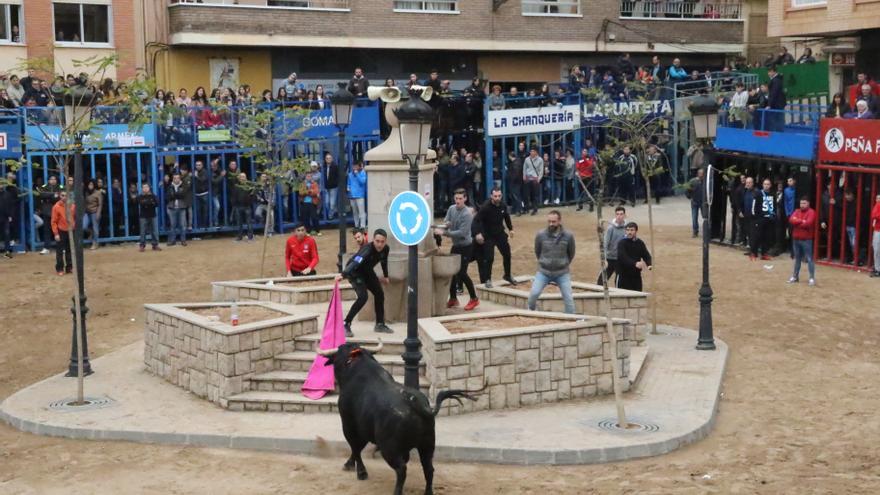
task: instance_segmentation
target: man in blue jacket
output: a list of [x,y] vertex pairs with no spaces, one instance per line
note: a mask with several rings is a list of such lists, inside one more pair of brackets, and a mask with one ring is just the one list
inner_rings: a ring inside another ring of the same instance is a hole
[[365,206],[365,201],[367,178],[366,173],[364,170],[362,161],[358,161],[353,164],[351,172],[348,175],[347,185],[348,195],[351,206],[354,224],[356,228],[365,229],[367,217]]
[[787,242],[787,248],[789,251],[792,258],[794,257],[792,246],[792,225],[787,221],[791,216],[797,207],[797,198],[796,181],[794,177],[789,177],[787,180],[787,184],[783,192],[783,200],[786,229],[788,241]]

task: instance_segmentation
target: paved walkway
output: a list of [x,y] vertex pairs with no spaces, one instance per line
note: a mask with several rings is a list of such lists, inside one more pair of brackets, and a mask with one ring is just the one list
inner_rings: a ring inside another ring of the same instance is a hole
[[[713,427],[728,350],[726,344],[717,340],[718,350],[711,352],[693,350],[698,336],[691,330],[659,326],[661,335],[648,336],[649,358],[633,391],[624,395],[628,418],[644,427],[627,431],[614,430],[615,406],[611,397],[504,411],[490,411],[437,419],[437,460],[518,464],[584,464],[615,461],[662,454],[705,437]],[[98,373],[86,379],[87,397],[110,401],[102,407],[72,410],[55,409],[49,405],[72,397],[76,381],[58,375],[21,390],[0,404],[0,418],[20,430],[48,436],[280,451],[303,454],[338,455],[341,463],[348,451],[337,415],[252,412],[230,412],[200,399],[145,372],[142,363],[143,343],[135,343],[92,362]],[[601,425],[613,425],[610,431]]]

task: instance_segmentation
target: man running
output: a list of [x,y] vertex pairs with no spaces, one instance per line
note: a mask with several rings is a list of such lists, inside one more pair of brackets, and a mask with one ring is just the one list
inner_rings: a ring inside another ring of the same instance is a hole
[[[373,234],[373,241],[363,247],[349,260],[341,274],[337,274],[335,278],[337,282],[344,278],[348,279],[357,295],[357,299],[351,307],[345,319],[344,326],[347,337],[353,337],[351,322],[366,303],[368,298],[368,292],[373,294],[376,319],[374,332],[385,333],[394,333],[385,323],[384,296],[382,284],[388,284],[388,255],[390,250],[386,243],[388,234],[382,229],[376,229]],[[383,275],[381,282],[375,272],[375,265],[380,263]]]
[[460,258],[460,270],[453,278],[450,288],[447,308],[459,306],[457,295],[457,287],[462,283],[466,288],[471,298],[463,310],[468,311],[472,310],[480,304],[472,281],[467,272],[468,266],[472,259],[472,238],[471,234],[472,216],[470,209],[466,204],[467,198],[465,189],[459,189],[454,192],[454,205],[446,211],[445,228],[435,230],[435,234],[450,237],[452,242],[451,254],[458,254]]
[[[502,200],[502,193],[500,188],[496,187],[491,190],[491,197],[480,207],[474,220],[478,229],[474,239],[478,244],[482,245],[484,256],[483,262],[478,264],[481,283],[485,284],[487,288],[491,288],[491,274],[494,261],[494,248],[497,247],[502,256],[504,274],[503,279],[512,285],[517,285],[511,274],[511,251],[508,239],[514,237],[514,232],[510,216],[507,207]],[[507,226],[507,232],[503,229]]]
[[604,236],[604,246],[606,261],[606,265],[599,275],[596,284],[603,285],[603,274],[610,287],[613,273],[620,271],[617,269],[618,259],[618,243],[625,237],[626,215],[626,209],[622,206],[618,206],[615,210],[615,217],[613,221],[609,223]]
[[635,222],[631,222],[626,225],[626,238],[622,239],[617,246],[618,264],[619,275],[618,278],[618,288],[642,292],[642,280],[641,275],[643,271],[652,270],[652,263],[651,256],[642,240],[637,238],[638,226]]
[[575,311],[569,267],[575,256],[575,240],[573,235],[562,227],[561,220],[561,213],[557,210],[551,210],[547,218],[548,227],[537,234],[535,240],[535,255],[538,261],[539,268],[532,283],[532,287],[528,300],[528,309],[535,311],[537,300],[548,283],[554,283],[559,287],[563,300],[565,313],[573,314]]
[[319,261],[318,250],[314,238],[307,234],[305,224],[299,223],[294,226],[293,233],[288,239],[286,243],[285,254],[285,262],[288,277],[308,276],[317,274],[315,268]]

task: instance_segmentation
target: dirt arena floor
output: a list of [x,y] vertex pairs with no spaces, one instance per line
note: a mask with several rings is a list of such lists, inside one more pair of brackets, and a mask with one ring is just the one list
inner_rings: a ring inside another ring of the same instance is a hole
[[[880,493],[880,419],[878,340],[880,336],[880,280],[846,270],[818,267],[817,286],[786,284],[792,264],[787,256],[768,262],[750,262],[735,249],[712,248],[715,334],[727,342],[731,350],[717,425],[708,439],[665,456],[605,465],[568,467],[527,467],[437,463],[434,489],[438,494],[613,493],[835,493]],[[353,474],[340,471],[344,458],[319,458],[255,452],[56,439],[24,434],[4,425],[0,426],[0,494],[43,494],[194,493],[387,494],[393,490],[393,472],[379,459],[367,460],[371,480],[358,483]],[[193,242],[158,253],[138,253],[134,245],[112,246],[86,253],[90,352],[95,358],[142,338],[143,303],[210,300],[210,281],[258,277],[260,242],[236,244],[229,238]],[[0,398],[66,368],[70,338],[70,300],[74,278],[54,275],[52,257],[29,254],[0,262]],[[688,208],[681,202],[657,210],[656,276],[659,321],[696,329],[698,317],[697,291],[700,283],[700,243],[690,236]],[[567,207],[562,223],[577,234],[578,260],[574,267],[574,280],[594,281],[598,268],[594,217]],[[515,275],[534,273],[533,234],[546,222],[543,213],[514,219],[517,234],[513,242]],[[334,270],[335,235],[331,232],[319,238],[321,274]],[[274,275],[282,276],[283,237],[270,239]],[[411,462],[406,494],[422,493],[423,478],[417,465]],[[647,234],[646,207],[640,206],[631,213]]]

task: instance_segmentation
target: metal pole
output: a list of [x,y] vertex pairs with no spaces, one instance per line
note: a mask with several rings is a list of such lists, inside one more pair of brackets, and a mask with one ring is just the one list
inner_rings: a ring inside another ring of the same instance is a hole
[[[418,390],[419,384],[419,364],[422,358],[420,350],[421,344],[418,337],[418,244],[408,247],[407,316],[407,336],[404,342],[405,350],[402,356],[405,363],[405,372],[404,385]],[[409,164],[409,179],[411,191],[418,192],[418,160],[412,160],[408,158]]]
[[347,165],[346,167],[347,156],[345,130],[345,126],[338,126],[339,132],[339,156],[337,164],[337,213],[339,240],[339,248],[337,264],[338,273],[341,273],[343,269],[343,258],[347,249],[345,213],[345,208],[344,204],[347,197],[346,191],[347,183]]
[[82,220],[84,212],[84,190],[82,148],[82,136],[78,131],[75,136],[74,163],[74,192],[75,215],[73,220],[74,224],[74,258],[77,287],[77,295],[74,299],[71,311],[73,318],[71,352],[68,371],[65,376],[70,377],[80,377],[92,374],[88,354],[86,324],[86,316],[88,311],[84,283],[83,229]]
[[709,183],[710,164],[714,154],[714,150],[711,144],[706,144],[704,148],[704,163],[703,192],[703,201],[701,207],[703,219],[702,227],[703,231],[702,264],[702,284],[699,290],[700,313],[699,322],[699,335],[696,350],[712,350],[716,348],[714,341],[711,304],[713,300],[713,292],[709,280],[709,253],[710,231],[708,190],[705,185]]

